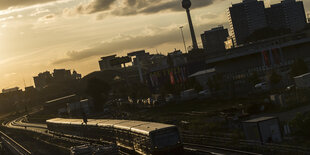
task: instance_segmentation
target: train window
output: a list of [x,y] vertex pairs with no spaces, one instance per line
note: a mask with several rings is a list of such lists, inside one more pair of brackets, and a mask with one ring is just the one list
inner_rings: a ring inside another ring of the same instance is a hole
[[153,133],[153,140],[154,146],[158,148],[162,148],[167,146],[171,146],[176,144],[178,143],[180,139],[178,131],[176,128],[172,128],[174,129],[170,129]]

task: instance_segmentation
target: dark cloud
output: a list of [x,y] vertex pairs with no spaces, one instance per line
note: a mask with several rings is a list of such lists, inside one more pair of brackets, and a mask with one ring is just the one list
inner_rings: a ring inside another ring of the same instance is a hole
[[85,14],[91,14],[108,10],[112,7],[110,6],[117,0],[91,0],[89,3],[85,4],[80,4],[75,7],[71,9],[66,9],[65,8],[64,13],[68,15]]
[[[156,4],[148,6],[147,6],[139,11],[141,13],[149,14],[152,13],[157,13],[163,11],[184,11],[184,10],[181,6],[181,5],[180,1],[166,1],[161,3],[160,3],[156,5]],[[192,7],[190,8],[194,9],[204,7],[214,3],[212,2],[216,0],[192,0]]]
[[14,7],[19,7],[32,5],[37,4],[49,2],[54,1],[58,1],[56,0],[0,0],[0,10],[9,9],[7,8]]
[[[122,51],[129,51],[138,49],[142,49],[153,48],[163,44],[180,43],[182,43],[181,38],[181,36],[178,28],[176,27],[175,29],[167,30],[161,29],[157,29],[155,35],[133,36],[124,36],[118,37],[121,39],[114,39],[113,41],[109,42],[105,42],[91,48],[79,51],[73,51],[67,52],[67,58],[57,60],[52,63],[54,64],[60,64],[65,63],[71,61],[77,61],[91,57],[96,56],[101,56],[109,54],[113,54]],[[196,28],[196,32],[203,32],[203,31],[211,28],[212,27],[222,23],[216,23],[213,25],[206,25],[208,24],[197,26]],[[187,28],[183,30],[189,32]],[[190,41],[190,38],[187,38],[187,41]],[[199,38],[196,39],[200,40]],[[161,33],[156,33],[159,32]]]
[[131,50],[143,48],[151,48],[164,43],[170,43],[175,41],[176,40],[178,41],[177,31],[169,31],[168,33],[155,35],[156,36],[136,36],[138,37],[130,36],[123,36],[127,39],[120,39],[109,42],[103,43],[95,47],[87,49],[80,51],[73,51],[67,52],[67,58],[61,59],[54,62],[53,64],[59,64],[64,63],[70,61],[76,61],[88,58],[94,56],[98,56],[113,53],[117,53],[118,51]]
[[[123,0],[121,1],[123,5],[121,6],[116,6],[112,7],[112,5],[118,0],[92,0],[92,1],[86,4],[81,4],[75,7],[70,9],[67,9],[63,12],[68,15],[87,14],[91,14],[99,12],[109,12],[110,15],[119,16],[126,16],[140,14],[152,14],[161,12],[178,11],[184,11],[184,10],[181,5],[181,1],[179,0]],[[192,0],[192,5],[191,9],[195,9],[207,6],[218,0]],[[102,17],[98,17],[97,19],[102,19]]]

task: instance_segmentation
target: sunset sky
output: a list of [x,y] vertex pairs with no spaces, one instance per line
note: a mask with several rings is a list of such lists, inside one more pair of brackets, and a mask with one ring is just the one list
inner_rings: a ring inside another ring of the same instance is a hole
[[[33,77],[39,73],[47,70],[51,71],[55,68],[75,69],[77,72],[82,73],[83,76],[99,69],[98,61],[100,57],[112,54],[124,55],[128,52],[145,48],[147,52],[156,53],[156,50],[164,54],[173,51],[175,48],[183,50],[182,40],[179,27],[184,25],[184,32],[188,46],[191,44],[190,35],[188,28],[186,14],[184,10],[181,6],[181,0],[0,0],[0,89],[18,86],[24,88],[24,79],[27,86],[33,85]],[[201,44],[200,34],[204,31],[218,25],[223,25],[228,28],[228,17],[227,10],[231,3],[238,3],[242,0],[192,0],[192,16],[197,37],[198,43]],[[304,0],[305,10],[310,11],[310,0]],[[276,3],[281,0],[272,0],[271,3]]]

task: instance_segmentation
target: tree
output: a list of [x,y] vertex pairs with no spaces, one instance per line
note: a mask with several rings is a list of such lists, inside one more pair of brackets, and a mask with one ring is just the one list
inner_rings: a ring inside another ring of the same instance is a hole
[[213,91],[215,88],[214,83],[212,78],[208,78],[207,84],[210,90]]
[[249,78],[250,79],[248,79],[250,83],[254,85],[260,83],[261,82],[259,76],[257,72],[253,72]]
[[290,73],[292,77],[293,77],[304,74],[308,72],[309,72],[309,70],[307,65],[302,59],[298,59],[296,60],[295,60],[291,68],[291,72]]
[[86,93],[92,97],[93,97],[94,101],[95,110],[100,111],[102,110],[103,105],[107,98],[108,94],[110,90],[111,89],[109,84],[102,80],[96,78],[92,78],[88,80],[87,83]]
[[203,89],[203,88],[199,82],[195,80],[193,82],[194,89],[198,91],[202,91]]
[[305,137],[303,138],[308,139],[310,138],[310,131],[309,133],[310,127],[310,115],[309,113],[305,114],[302,114],[298,113],[294,119],[290,122],[290,126],[292,127],[293,133],[294,134],[301,137]]
[[278,74],[273,70],[270,77],[269,78],[271,84],[277,84],[282,80],[282,76]]
[[131,85],[131,89],[130,87],[132,93],[130,94],[134,94],[136,97],[141,98],[147,98],[151,96],[151,93],[149,87],[147,85],[139,83],[135,83],[137,84]]

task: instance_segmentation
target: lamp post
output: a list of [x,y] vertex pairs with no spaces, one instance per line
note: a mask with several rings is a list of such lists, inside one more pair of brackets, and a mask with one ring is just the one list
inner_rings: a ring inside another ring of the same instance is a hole
[[178,28],[180,28],[180,29],[183,41],[185,52],[186,54],[187,52],[186,43],[185,42],[183,30],[183,26],[182,26]]

